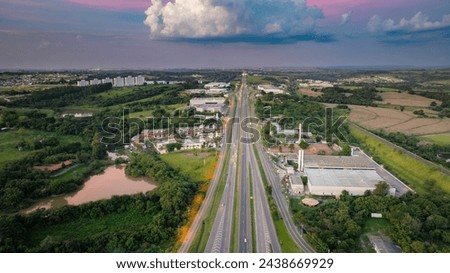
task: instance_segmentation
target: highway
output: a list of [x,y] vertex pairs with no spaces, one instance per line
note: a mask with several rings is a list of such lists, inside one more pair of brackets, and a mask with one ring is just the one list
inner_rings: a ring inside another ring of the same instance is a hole
[[[250,200],[249,185],[250,180],[248,176],[248,166],[250,166],[252,177],[253,189],[252,196],[254,203],[256,250],[257,253],[281,252],[281,249],[270,211],[264,186],[254,152],[253,147],[253,141],[249,141],[252,136],[246,129],[241,132],[240,146],[241,144],[241,163],[239,167],[242,169],[241,186],[241,196],[239,222],[239,252],[251,252],[249,244],[250,243],[251,225]],[[247,126],[251,124],[246,119],[250,117],[249,112],[249,96],[246,82],[244,77],[241,93],[242,105],[241,123]]]
[[[236,249],[230,249],[232,236],[237,236],[237,251],[241,253],[257,252],[262,253],[270,252],[277,253],[281,252],[281,248],[274,224],[272,219],[264,185],[256,157],[255,152],[258,152],[268,182],[272,187],[272,193],[276,204],[291,236],[300,248],[305,252],[315,252],[300,234],[299,230],[294,223],[287,203],[281,188],[280,180],[273,165],[259,141],[255,146],[258,150],[254,150],[253,141],[244,141],[253,135],[247,130],[242,130],[241,122],[250,123],[245,126],[256,126],[245,119],[254,115],[253,109],[249,103],[249,93],[245,77],[243,77],[241,88],[237,95],[235,116],[233,120],[228,124],[232,126],[231,134],[230,155],[229,165],[224,167],[224,157],[226,146],[226,135],[224,136],[221,156],[208,193],[185,239],[178,252],[187,252],[195,235],[199,231],[201,223],[204,219],[205,211],[209,208],[213,194],[219,182],[222,169],[227,168],[226,183],[208,240],[204,251],[208,253],[229,253]],[[254,237],[252,236],[251,199],[253,197],[254,213]],[[235,200],[238,196],[237,220],[233,216]],[[257,249],[252,249],[253,238],[257,239],[254,245]],[[233,234],[233,226],[237,224],[236,234]],[[250,181],[252,185],[252,192],[250,192]],[[236,189],[239,193],[237,197],[235,193]]]
[[213,226],[204,252],[211,253],[226,253],[230,252],[230,247],[233,219],[234,202],[236,182],[237,172],[238,150],[239,140],[240,124],[236,120],[238,120],[241,113],[241,103],[239,99],[236,102],[235,121],[231,119],[232,125],[232,139],[230,151],[230,158],[227,175],[226,183]]

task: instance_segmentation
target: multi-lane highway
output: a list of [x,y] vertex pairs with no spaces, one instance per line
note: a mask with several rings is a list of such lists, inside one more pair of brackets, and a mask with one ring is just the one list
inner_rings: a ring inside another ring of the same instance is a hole
[[[256,159],[253,148],[253,143],[256,139],[252,139],[252,134],[248,132],[250,130],[243,130],[240,139],[242,164],[240,166],[244,173],[248,173],[248,165],[251,169],[252,179],[246,179],[244,187],[247,192],[251,181],[253,190],[252,195],[254,207],[256,248],[256,252],[281,252],[281,249],[275,228],[272,219],[263,182]],[[241,93],[242,104],[241,129],[250,125],[249,114],[249,93],[244,77]],[[246,221],[242,221],[242,215],[240,215],[240,225],[251,220],[249,216],[250,212],[250,196],[246,193],[245,198],[241,198],[241,208],[244,207],[246,212]],[[246,229],[250,231],[251,225],[240,226],[240,230]],[[243,242],[242,234],[239,234],[239,242]],[[247,252],[246,249],[239,248],[239,252]],[[249,240],[244,240],[244,242]]]
[[230,252],[230,245],[232,233],[233,215],[235,193],[237,170],[237,166],[239,153],[238,151],[240,126],[238,121],[241,114],[241,104],[238,97],[236,104],[235,117],[231,120],[232,132],[230,154],[230,159],[228,169],[226,183],[217,213],[207,244],[205,248],[205,252],[214,253],[225,253]]
[[[212,191],[216,190],[222,168],[226,168],[227,173],[226,182],[205,249],[205,252],[216,253],[223,253],[237,251],[242,253],[253,252],[282,252],[271,214],[262,177],[256,157],[255,152],[258,152],[267,179],[272,187],[273,197],[289,232],[296,243],[305,252],[315,252],[301,236],[298,229],[293,222],[289,209],[273,164],[259,142],[255,146],[258,150],[254,150],[254,140],[250,141],[252,135],[247,128],[256,125],[247,118],[255,115],[248,102],[250,97],[245,77],[243,77],[241,86],[236,98],[236,106],[234,118],[231,123],[232,128],[231,132],[230,155],[228,166],[224,166],[223,155],[221,158],[205,201],[191,227],[186,239],[180,248],[178,252],[187,252],[195,233],[199,231],[199,227],[204,218],[205,211],[211,202]],[[232,235],[236,241],[235,249],[231,249]],[[253,199],[253,209],[251,205],[251,199]],[[238,207],[234,207],[236,203]]]

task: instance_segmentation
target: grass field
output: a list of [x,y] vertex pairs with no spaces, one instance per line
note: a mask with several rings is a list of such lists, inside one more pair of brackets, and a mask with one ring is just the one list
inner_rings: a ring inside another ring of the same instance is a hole
[[109,98],[117,96],[121,96],[129,94],[134,92],[137,91],[138,87],[126,87],[124,88],[115,88],[103,93],[99,94],[100,97],[105,98]]
[[269,83],[271,82],[263,79],[265,77],[261,76],[251,76],[251,75],[247,77],[247,83],[251,85],[267,84],[271,84]]
[[421,138],[425,140],[430,141],[438,145],[445,146],[450,146],[450,133],[446,133],[448,134],[444,134],[430,135],[422,136]]
[[177,152],[161,155],[162,159],[171,166],[180,170],[182,174],[191,177],[194,181],[199,182],[204,182],[208,171],[211,165],[216,161],[217,157],[215,151],[209,151],[199,152],[197,156],[191,151],[181,152]]
[[415,190],[420,193],[425,193],[425,181],[430,180],[435,180],[438,187],[450,194],[450,177],[445,175],[434,168],[427,165],[406,154],[401,153],[380,140],[368,134],[355,126],[351,126],[350,129],[352,135],[361,143],[370,149],[370,154],[379,159],[380,163],[397,176],[404,182],[411,186]]
[[55,136],[62,144],[67,143],[71,143],[81,141],[81,138],[77,136],[67,136],[65,135],[61,136],[51,132],[25,129],[23,136],[20,136],[17,130],[12,130],[8,131],[0,132],[0,164],[6,162],[15,160],[20,159],[33,152],[29,150],[23,151],[19,151],[16,147],[21,140],[22,137],[24,141],[30,141],[44,137],[48,137]]

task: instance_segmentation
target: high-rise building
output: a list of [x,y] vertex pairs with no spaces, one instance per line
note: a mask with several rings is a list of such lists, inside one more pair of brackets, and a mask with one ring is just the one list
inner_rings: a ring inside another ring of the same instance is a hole
[[114,81],[113,86],[116,87],[124,87],[125,85],[125,83],[124,78],[120,77],[116,77],[115,79],[114,77]]
[[112,83],[111,84],[113,83],[112,79],[108,78],[106,78],[102,80],[102,84]]
[[143,76],[139,76],[135,77],[135,85],[139,86],[144,85],[145,81],[145,77]]
[[131,76],[127,76],[129,77],[125,78],[125,86],[134,86],[135,84],[134,78]]
[[78,87],[84,87],[89,86],[89,82],[85,80],[80,80],[82,81],[78,81],[77,84]]
[[102,82],[96,78],[90,81],[90,85],[98,85]]

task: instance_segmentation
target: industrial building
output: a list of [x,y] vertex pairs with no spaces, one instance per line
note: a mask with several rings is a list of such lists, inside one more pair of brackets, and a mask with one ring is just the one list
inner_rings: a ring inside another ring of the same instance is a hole
[[378,183],[383,180],[377,173],[375,170],[356,170],[334,169],[314,169],[306,168],[305,173],[308,178],[308,184],[310,193],[314,195],[337,196],[341,194],[344,190],[348,191],[351,195],[363,195],[367,191],[373,191]]
[[292,193],[298,195],[298,194],[302,194],[304,191],[304,187],[300,174],[296,173],[297,174],[290,175],[289,178],[289,183]]
[[230,83],[220,82],[212,82],[210,83],[209,83],[205,85],[205,89],[222,88],[228,88],[232,85]]
[[225,113],[226,111],[225,98],[221,97],[214,97],[210,98],[194,98],[190,100],[190,106],[195,107],[196,111],[201,112],[206,112],[219,113],[217,112]]
[[300,149],[299,156],[299,169],[308,179],[308,184],[309,192],[314,195],[337,196],[341,194],[344,190],[348,191],[351,195],[362,195],[367,191],[373,191],[378,183],[384,180],[372,166],[367,158],[356,156],[331,156],[309,155],[304,155],[304,151]]
[[278,87],[271,85],[258,85],[258,90],[260,91],[264,91],[266,93],[280,94],[284,94],[286,92]]

